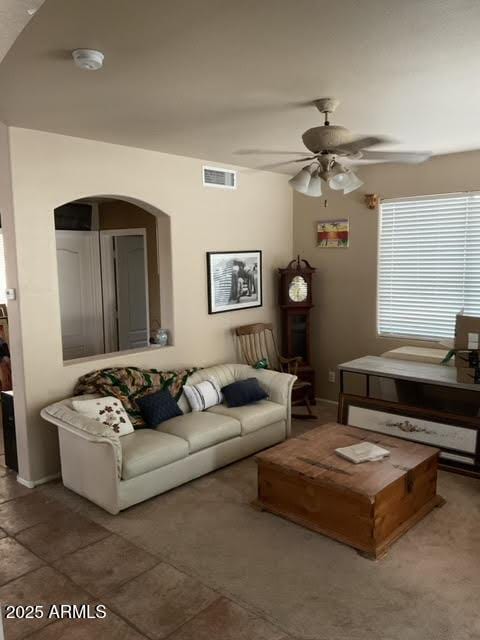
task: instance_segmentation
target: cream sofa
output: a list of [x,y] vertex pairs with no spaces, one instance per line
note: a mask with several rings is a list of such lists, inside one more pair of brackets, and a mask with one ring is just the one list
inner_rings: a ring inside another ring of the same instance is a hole
[[232,382],[254,376],[268,394],[268,399],[238,408],[229,408],[225,405],[219,405],[202,412],[191,412],[186,398],[182,395],[178,403],[184,414],[164,422],[156,429],[141,429],[122,437],[107,435],[103,425],[73,410],[70,398],[47,407],[40,412],[43,418],[59,427],[59,436],[62,477],[65,486],[114,514],[133,505],[286,439],[290,435],[291,393],[295,376],[266,370],[257,370],[243,364],[225,364],[199,370],[189,377],[188,383],[193,384],[214,377],[222,387]]

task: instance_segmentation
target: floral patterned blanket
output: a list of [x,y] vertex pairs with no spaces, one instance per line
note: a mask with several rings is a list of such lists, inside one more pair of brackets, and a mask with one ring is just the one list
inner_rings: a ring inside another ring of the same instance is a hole
[[136,400],[145,395],[167,388],[177,401],[189,376],[197,370],[196,368],[173,371],[161,371],[154,369],[141,369],[137,367],[127,367],[115,368],[111,367],[91,372],[79,378],[74,391],[75,395],[86,394],[99,394],[103,396],[112,396],[119,399],[130,417],[134,428],[141,428],[145,425],[137,404]]

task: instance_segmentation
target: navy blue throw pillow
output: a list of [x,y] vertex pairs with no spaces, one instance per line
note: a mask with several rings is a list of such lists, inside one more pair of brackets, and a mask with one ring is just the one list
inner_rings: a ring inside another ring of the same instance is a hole
[[168,389],[163,389],[157,392],[143,396],[136,401],[146,425],[151,428],[155,428],[161,423],[171,418],[182,415],[182,413],[176,401],[172,396]]
[[238,407],[259,401],[268,397],[267,393],[262,389],[257,379],[255,378],[250,378],[232,383],[222,388],[222,392],[228,407]]

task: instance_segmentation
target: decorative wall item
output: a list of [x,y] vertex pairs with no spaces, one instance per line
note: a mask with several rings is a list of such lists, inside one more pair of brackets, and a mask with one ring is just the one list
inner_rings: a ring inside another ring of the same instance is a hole
[[377,194],[366,194],[365,197],[365,203],[367,207],[371,210],[374,210],[379,207],[380,203],[380,196]]
[[208,291],[209,313],[211,314],[262,306],[262,254],[260,250],[250,251],[216,252],[207,252]]
[[334,220],[321,220],[317,222],[317,246],[323,248],[347,248],[349,245],[349,219],[338,219]]

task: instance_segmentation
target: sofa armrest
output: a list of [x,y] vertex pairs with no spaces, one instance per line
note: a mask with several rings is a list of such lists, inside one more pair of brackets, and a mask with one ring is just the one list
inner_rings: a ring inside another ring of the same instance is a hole
[[270,400],[279,404],[286,406],[287,410],[287,438],[291,432],[291,397],[293,385],[298,376],[265,369],[259,369],[251,368],[249,374],[252,377],[256,377],[263,389],[268,393]]
[[262,387],[269,395],[270,399],[274,402],[285,405],[289,404],[292,388],[297,376],[285,373],[264,369],[257,369],[251,368],[251,377],[257,378]]
[[72,399],[70,399],[50,405],[44,408],[40,413],[41,417],[47,421],[68,432],[77,438],[89,442],[94,446],[101,443],[111,448],[115,462],[115,476],[120,478],[122,469],[122,451],[119,436],[112,431],[109,427],[97,421],[75,411],[67,405]]
[[114,515],[120,511],[119,491],[122,462],[122,450],[119,437],[110,428],[75,411],[69,407],[70,399],[45,407],[41,412],[42,418],[59,427],[59,442],[63,484],[68,488],[85,497]]

